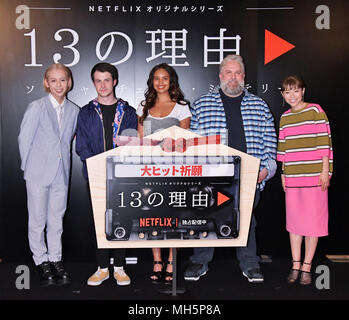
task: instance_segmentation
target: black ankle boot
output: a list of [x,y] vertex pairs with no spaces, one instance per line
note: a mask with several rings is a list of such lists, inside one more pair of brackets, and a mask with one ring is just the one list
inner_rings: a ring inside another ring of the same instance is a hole
[[51,270],[49,262],[44,262],[36,267],[39,275],[40,285],[41,287],[45,287],[55,284],[54,275]]
[[71,280],[70,276],[64,269],[62,261],[57,261],[59,262],[50,262],[52,272],[53,272],[56,286],[57,285],[61,285],[70,284]]

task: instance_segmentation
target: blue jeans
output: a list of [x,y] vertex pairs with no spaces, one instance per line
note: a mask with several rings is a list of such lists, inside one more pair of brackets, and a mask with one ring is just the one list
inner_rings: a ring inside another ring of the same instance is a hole
[[[255,268],[259,268],[260,259],[257,255],[256,241],[255,232],[256,224],[256,220],[254,216],[254,212],[259,202],[260,198],[260,192],[257,188],[255,195],[252,214],[249,234],[246,247],[236,247],[236,255],[241,269],[244,273],[249,269]],[[206,270],[208,269],[208,263],[212,261],[214,253],[214,247],[205,248],[207,247],[199,247],[194,249],[194,254],[190,258],[190,262],[198,264],[203,264]]]

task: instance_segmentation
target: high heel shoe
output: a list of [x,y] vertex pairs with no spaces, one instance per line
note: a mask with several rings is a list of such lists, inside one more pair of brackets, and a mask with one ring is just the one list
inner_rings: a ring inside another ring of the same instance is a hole
[[[299,284],[303,286],[310,285],[312,282],[312,275],[311,271],[305,271],[301,270],[300,275],[300,277]],[[310,266],[312,265],[311,263],[303,262],[303,264],[310,265]]]
[[153,261],[153,265],[159,264],[162,265],[161,271],[153,271],[153,272],[150,278],[153,284],[160,284],[162,280],[163,275],[163,271],[164,263],[161,261]]
[[[166,266],[165,277],[164,275],[165,280],[165,284],[168,285],[172,284],[173,276],[173,272],[168,272],[167,269],[167,265],[173,265],[173,262],[171,261],[167,261]],[[168,279],[169,278],[171,279]]]
[[[290,271],[289,275],[288,276],[287,281],[289,284],[294,283],[297,281],[300,273],[300,269],[296,269],[292,268]],[[294,263],[299,263],[302,261],[291,261]]]

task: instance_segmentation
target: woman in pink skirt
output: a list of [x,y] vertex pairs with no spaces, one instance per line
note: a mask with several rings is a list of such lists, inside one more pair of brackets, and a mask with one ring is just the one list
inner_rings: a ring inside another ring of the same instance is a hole
[[[311,265],[316,249],[319,237],[328,236],[328,195],[327,190],[333,169],[333,155],[330,128],[326,114],[318,104],[304,102],[305,84],[299,76],[289,76],[282,82],[282,97],[292,107],[282,114],[280,121],[280,128],[278,145],[277,160],[282,162],[283,172],[281,176],[283,188],[285,192],[286,212],[286,228],[290,235],[290,240],[293,263],[288,279],[288,283],[294,283],[299,279],[300,285],[308,285],[312,282],[311,271]],[[305,240],[305,253],[303,263],[301,263],[301,249],[304,236]]]

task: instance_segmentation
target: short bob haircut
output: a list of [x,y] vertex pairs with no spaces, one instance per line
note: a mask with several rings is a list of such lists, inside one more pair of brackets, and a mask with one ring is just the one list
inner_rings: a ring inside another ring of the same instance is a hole
[[49,74],[52,70],[60,70],[65,71],[68,77],[68,91],[70,91],[73,85],[73,81],[72,74],[71,70],[66,66],[63,64],[59,63],[55,63],[55,64],[50,65],[46,70],[44,74],[43,83],[44,90],[49,93],[50,92],[49,88],[45,85],[45,79],[48,80]]
[[281,92],[283,92],[286,90],[294,89],[298,88],[303,89],[305,88],[305,84],[303,79],[299,76],[295,75],[290,75],[292,76],[287,76],[282,82],[281,88]]
[[94,73],[97,71],[104,73],[102,72],[109,72],[111,75],[114,82],[115,79],[118,83],[118,77],[119,77],[117,68],[113,65],[108,63],[98,63],[92,68],[91,73],[91,78],[93,82],[94,80]]

